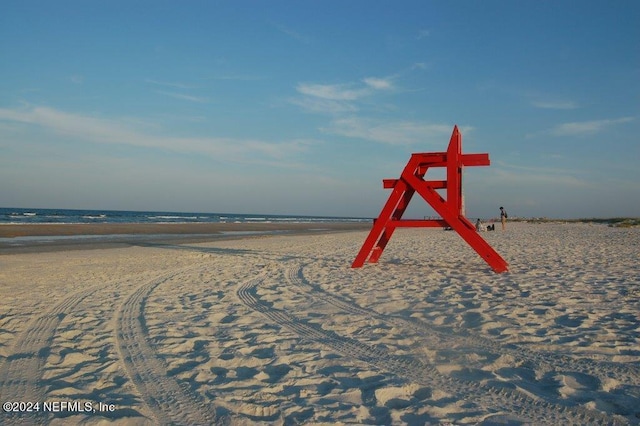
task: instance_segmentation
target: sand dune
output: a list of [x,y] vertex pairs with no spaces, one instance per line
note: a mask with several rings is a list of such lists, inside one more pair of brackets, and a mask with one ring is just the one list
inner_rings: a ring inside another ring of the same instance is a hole
[[379,264],[353,270],[349,267],[367,232],[261,237],[203,243],[155,244],[98,250],[8,254],[0,256],[0,394],[2,401],[87,402],[92,410],[73,409],[33,413],[2,413],[2,423],[85,424],[254,424],[343,424],[640,424],[640,267],[638,260],[640,229],[581,224],[509,224],[508,231],[483,234],[510,264],[511,273],[496,275],[455,233],[438,230],[397,230]]

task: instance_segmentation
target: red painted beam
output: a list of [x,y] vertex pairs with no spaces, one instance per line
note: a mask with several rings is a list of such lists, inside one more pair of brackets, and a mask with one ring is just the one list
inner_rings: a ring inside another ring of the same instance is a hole
[[396,184],[398,181],[398,179],[383,179],[383,188],[388,189],[394,188]]
[[[447,183],[446,180],[432,180],[428,181],[424,181],[431,186],[436,189],[442,189],[447,187]],[[383,179],[383,188],[387,189],[391,189],[395,187],[395,186],[399,180],[400,179]]]
[[490,161],[488,153],[482,153],[478,154],[461,154],[461,161],[462,165],[467,166],[490,166]]
[[[508,271],[508,264],[476,231],[474,225],[462,214],[462,171],[464,166],[490,166],[489,155],[485,153],[479,154],[462,154],[462,137],[457,126],[455,126],[446,152],[424,153],[416,153],[412,154],[399,179],[383,179],[383,188],[393,189],[388,199],[352,265],[353,268],[361,267],[365,262],[376,263],[382,254],[396,228],[401,227],[419,228],[428,227],[451,227],[488,263],[496,273]],[[416,192],[443,218],[435,220],[403,220],[402,217]],[[424,180],[425,175],[430,167],[445,167],[447,180]],[[446,200],[435,190],[446,189]]]
[[414,219],[416,220],[405,219],[403,220],[394,220],[390,222],[390,226],[399,227],[421,228],[434,227],[447,227],[449,226],[447,222],[443,220],[434,219],[426,220]]

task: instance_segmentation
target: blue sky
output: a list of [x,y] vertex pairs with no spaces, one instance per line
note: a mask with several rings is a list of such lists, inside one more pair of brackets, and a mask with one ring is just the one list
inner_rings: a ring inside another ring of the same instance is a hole
[[[489,152],[492,166],[465,168],[464,187],[468,217],[493,217],[503,204],[512,216],[578,217],[640,216],[640,3],[636,1],[223,1],[22,1],[3,1],[0,26],[0,207],[69,208],[325,215],[376,217],[388,195],[380,180],[398,176],[412,152],[445,151],[454,123],[461,127],[465,153]],[[408,215],[419,218],[433,213],[423,200],[414,196]]]

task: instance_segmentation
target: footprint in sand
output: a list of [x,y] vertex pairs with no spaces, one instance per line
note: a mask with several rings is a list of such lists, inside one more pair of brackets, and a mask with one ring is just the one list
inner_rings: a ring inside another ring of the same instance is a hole
[[566,327],[575,328],[580,327],[588,316],[582,315],[565,314],[567,315],[558,316],[555,320],[556,324]]

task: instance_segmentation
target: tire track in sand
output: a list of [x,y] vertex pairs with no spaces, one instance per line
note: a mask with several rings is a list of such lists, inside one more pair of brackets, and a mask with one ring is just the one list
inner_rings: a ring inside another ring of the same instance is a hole
[[451,334],[438,330],[422,320],[415,318],[409,319],[394,315],[384,315],[372,309],[363,307],[352,301],[329,292],[320,286],[309,282],[304,276],[302,265],[286,269],[285,275],[291,284],[298,287],[307,295],[315,298],[320,301],[328,303],[346,312],[356,315],[369,316],[398,327],[409,328],[417,332],[425,339],[430,348],[449,349],[454,346],[458,347],[479,348],[489,352],[512,356],[516,359],[523,360],[530,364],[538,366],[544,366],[543,370],[562,368],[568,371],[578,371],[598,378],[603,382],[612,377],[624,383],[635,385],[640,385],[640,373],[636,366],[569,357],[562,354],[534,351],[514,345],[503,345],[484,337],[469,333],[462,335]]
[[[104,284],[99,284],[72,294],[56,304],[42,315],[30,322],[25,330],[20,334],[9,355],[0,369],[0,397],[2,401],[44,402],[46,394],[46,390],[42,385],[43,368],[46,362],[49,351],[57,329],[64,318],[71,309],[98,290],[104,288]],[[29,422],[33,424],[41,424],[46,422],[46,415],[39,413],[4,413],[3,422],[22,424],[25,417],[29,417]]]
[[[321,302],[330,304],[337,308],[349,313],[360,316],[371,317],[400,329],[410,329],[425,339],[425,345],[430,349],[438,349],[449,350],[454,347],[463,348],[480,349],[489,353],[512,356],[516,360],[521,361],[533,370],[550,371],[564,370],[570,372],[578,372],[597,377],[603,384],[611,377],[625,385],[636,386],[640,383],[640,377],[637,367],[633,365],[621,364],[570,357],[562,354],[534,351],[514,345],[502,345],[489,339],[470,333],[462,335],[450,334],[433,327],[425,321],[415,318],[408,319],[399,316],[382,314],[372,309],[362,307],[353,301],[335,294],[330,293],[320,286],[312,283],[303,276],[304,265],[298,265],[288,268],[285,272],[288,282],[297,287],[305,294]],[[580,407],[575,408],[601,418],[604,414]],[[633,411],[627,415],[633,416]]]
[[414,357],[397,356],[382,348],[376,348],[352,338],[340,335],[332,331],[324,330],[319,326],[307,323],[289,313],[273,307],[258,296],[257,287],[266,279],[264,274],[245,282],[239,286],[236,293],[239,299],[248,307],[262,314],[270,320],[295,332],[302,338],[330,347],[346,356],[368,363],[381,370],[388,371],[407,380],[418,383],[456,395],[460,398],[472,401],[478,401],[480,406],[491,407],[500,412],[506,411],[516,415],[526,414],[528,422],[536,424],[617,424],[616,419],[580,408],[556,405],[546,401],[532,398],[520,392],[504,388],[497,388],[473,382],[464,382],[442,374],[434,367]]
[[167,365],[158,355],[148,341],[148,334],[144,314],[146,301],[149,296],[158,286],[171,280],[186,272],[190,272],[204,266],[185,268],[171,273],[140,286],[123,302],[116,316],[116,346],[120,357],[131,380],[154,415],[157,424],[195,424],[199,425],[212,424],[216,422],[215,410],[184,384],[167,375]]

